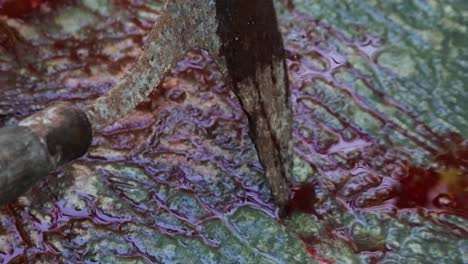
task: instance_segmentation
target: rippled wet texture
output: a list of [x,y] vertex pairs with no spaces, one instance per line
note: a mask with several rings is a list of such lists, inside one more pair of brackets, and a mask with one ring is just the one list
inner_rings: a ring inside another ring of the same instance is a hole
[[[280,21],[286,48],[294,116],[294,155],[293,192],[286,219],[278,219],[254,149],[248,137],[247,125],[238,103],[207,53],[192,50],[147,100],[132,113],[95,136],[92,149],[87,155],[41,182],[26,195],[3,208],[0,213],[0,259],[5,263],[38,262],[113,263],[191,263],[196,259],[203,263],[399,263],[464,263],[468,254],[467,204],[468,168],[468,125],[467,92],[468,52],[465,38],[468,6],[462,1],[413,1],[409,4],[392,1],[304,1],[292,1],[289,11],[279,3]],[[56,100],[67,100],[82,106],[110,89],[131,66],[139,52],[145,34],[157,19],[163,4],[157,1],[24,1],[24,13],[12,13],[3,7],[0,12],[0,124],[9,125]]]

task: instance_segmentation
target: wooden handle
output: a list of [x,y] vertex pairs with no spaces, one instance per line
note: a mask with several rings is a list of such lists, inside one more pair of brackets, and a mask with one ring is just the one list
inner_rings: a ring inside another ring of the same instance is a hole
[[9,202],[25,192],[39,180],[47,175],[58,167],[85,154],[91,142],[92,136],[91,126],[85,114],[77,107],[69,103],[60,102],[54,104],[43,110],[34,114],[20,122],[18,126],[0,128],[0,205]]

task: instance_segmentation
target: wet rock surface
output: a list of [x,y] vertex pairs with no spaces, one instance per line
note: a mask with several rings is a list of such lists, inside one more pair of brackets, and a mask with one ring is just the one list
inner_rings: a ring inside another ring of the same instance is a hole
[[[294,150],[293,193],[287,218],[279,220],[248,132],[247,121],[229,87],[208,54],[192,49],[152,95],[132,113],[96,135],[89,153],[41,182],[25,195],[0,210],[0,260],[4,263],[48,263],[52,262],[91,263],[199,263],[465,263],[468,244],[467,213],[468,137],[466,55],[464,13],[468,8],[462,1],[430,1],[413,5],[350,0],[322,2],[294,1],[289,10],[279,3],[280,25],[286,47],[294,118]],[[145,35],[157,20],[164,3],[157,1],[31,1],[21,15],[0,8],[0,125],[9,125],[57,100],[66,100],[82,106],[109,90],[130,67],[138,55]]]

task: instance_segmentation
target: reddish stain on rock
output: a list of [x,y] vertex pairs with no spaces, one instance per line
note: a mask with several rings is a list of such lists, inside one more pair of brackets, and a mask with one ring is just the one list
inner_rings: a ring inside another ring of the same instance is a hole
[[294,187],[293,187],[291,191],[290,201],[286,209],[286,215],[290,215],[294,212],[298,212],[311,214],[315,214],[314,205],[315,200],[316,202],[315,191],[315,183],[309,183]]
[[429,209],[446,211],[462,215],[468,218],[468,205],[466,202],[468,198],[468,146],[458,139],[453,139],[453,149],[449,149],[444,153],[436,156],[435,161],[436,167],[431,167],[423,168],[415,166],[409,166],[407,175],[401,180],[396,203],[399,208],[421,207]]
[[30,14],[39,8],[41,4],[47,1],[48,0],[3,0],[5,1],[0,1],[0,14],[6,15],[10,17],[22,17],[26,16]]

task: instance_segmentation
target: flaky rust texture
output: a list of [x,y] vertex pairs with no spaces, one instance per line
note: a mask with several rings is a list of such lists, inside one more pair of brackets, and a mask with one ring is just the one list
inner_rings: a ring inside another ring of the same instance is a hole
[[85,110],[89,119],[93,125],[93,130],[99,130],[122,117],[131,111],[148,96],[161,81],[166,73],[181,59],[189,48],[201,48],[209,50],[217,50],[219,45],[211,38],[215,32],[215,25],[212,17],[215,13],[213,1],[199,1],[177,0],[169,2],[166,11],[155,24],[147,37],[143,50],[131,71],[119,84],[86,108]]

